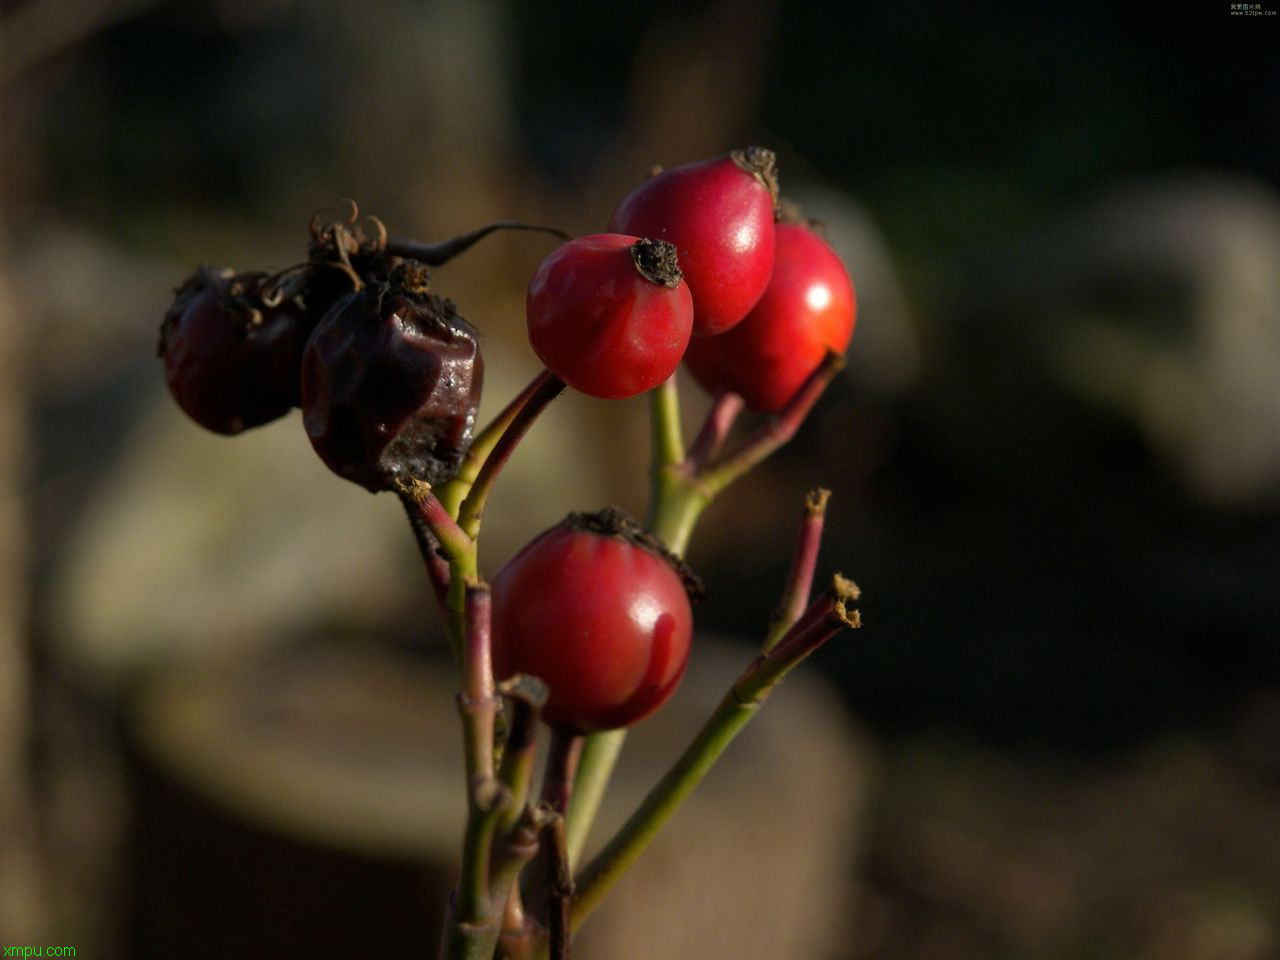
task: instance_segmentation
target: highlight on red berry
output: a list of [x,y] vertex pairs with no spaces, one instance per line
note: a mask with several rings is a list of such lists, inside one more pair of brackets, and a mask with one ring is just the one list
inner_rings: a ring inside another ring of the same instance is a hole
[[694,299],[694,336],[712,335],[728,330],[743,319],[762,294],[768,282],[774,259],[774,225],[778,192],[777,165],[773,151],[752,146],[712,160],[680,166],[660,173],[634,189],[615,209],[608,225],[611,231],[669,241],[676,245],[682,270]]
[[301,356],[310,327],[302,306],[289,299],[269,308],[260,299],[267,275],[205,269],[196,272],[181,285],[161,326],[158,350],[164,365],[168,389],[180,408],[200,425],[218,434],[233,435],[278,419],[299,403],[299,371]]
[[851,338],[856,320],[855,292],[844,265],[827,243],[805,223],[779,223],[776,228],[777,246],[772,278],[759,302],[741,324],[721,335],[694,339],[686,355],[686,365],[697,381],[711,394],[731,392],[741,395],[749,409],[773,413],[783,408],[821,363],[829,351],[843,354]]
[[535,539],[506,563],[492,580],[492,654],[496,677],[525,673],[540,678],[550,690],[543,717],[550,726],[583,733],[632,725],[658,709],[675,690],[687,666],[692,633],[690,595],[699,596],[701,588],[692,574],[622,511],[611,508],[592,514],[574,514]]
[[583,236],[564,244],[547,257],[535,272],[528,289],[526,307],[529,338],[534,351],[550,371],[582,393],[610,400],[634,396],[661,384],[676,370],[689,342],[693,321],[693,304],[672,244],[616,234]]

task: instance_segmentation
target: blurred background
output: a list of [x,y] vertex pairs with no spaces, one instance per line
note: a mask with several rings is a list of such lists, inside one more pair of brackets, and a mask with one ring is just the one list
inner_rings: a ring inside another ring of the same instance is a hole
[[[738,748],[719,802],[688,813],[683,850],[663,861],[658,887],[687,867],[726,902],[676,914],[635,887],[632,939],[585,955],[749,956],[730,928],[782,956],[942,958],[1280,958],[1280,87],[1276,15],[1231,17],[1228,2],[1022,4],[702,2],[631,4],[381,0],[4,0],[0,23],[0,945],[71,945],[87,957],[423,955],[450,875],[461,797],[435,617],[399,507],[330,476],[309,451],[297,415],[231,440],[201,432],[168,400],[153,345],[172,290],[196,264],[275,269],[303,259],[309,215],[351,196],[398,234],[438,240],[495,219],[523,219],[590,234],[653,163],[674,166],[758,142],[779,152],[784,192],[825,223],[859,290],[859,316],[848,367],[791,446],[708,510],[689,555],[711,592],[697,613],[706,636],[744,638],[700,659],[713,701],[769,618],[803,492],[819,483],[834,490],[821,564],[860,582],[865,629],[832,645],[764,711],[776,725]],[[645,405],[568,397],[557,402],[521,449],[489,509],[483,553],[487,570],[570,509],[644,505]],[[538,370],[522,331],[524,283],[550,246],[536,234],[505,234],[436,272],[435,285],[484,331],[489,414]],[[742,866],[746,836],[774,838],[765,865],[762,878]],[[690,382],[682,389],[691,429],[707,402]],[[655,947],[655,925],[681,928],[685,946]]]

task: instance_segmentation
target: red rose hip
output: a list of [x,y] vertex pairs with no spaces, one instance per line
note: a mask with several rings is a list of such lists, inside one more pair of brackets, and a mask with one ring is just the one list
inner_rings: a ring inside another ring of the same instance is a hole
[[749,408],[772,413],[784,407],[822,362],[828,352],[844,353],[854,330],[856,312],[855,292],[844,265],[823,239],[804,223],[779,223],[776,228],[777,245],[773,275],[762,298],[742,323],[722,335],[694,339],[685,357],[687,367],[699,383],[712,394],[731,392],[741,395]]
[[692,299],[682,280],[673,245],[613,233],[580,237],[553,251],[536,270],[528,288],[526,310],[530,345],[547,368],[575,389],[597,398],[618,399],[634,396],[662,383],[676,370],[688,344],[693,321]]
[[694,336],[718,334],[739,323],[760,297],[768,283],[774,256],[774,224],[777,195],[777,170],[775,154],[765,148],[753,147],[712,160],[677,167],[656,175],[632,191],[615,210],[608,225],[611,231],[669,241],[675,244],[684,276],[694,298]]
[[539,677],[550,690],[543,716],[549,725],[581,734],[630,725],[651,714],[672,695],[687,666],[692,630],[689,589],[699,590],[696,581],[622,512],[612,509],[593,514],[574,514],[535,539],[505,564],[492,581],[492,651],[495,673],[500,679],[520,672]]

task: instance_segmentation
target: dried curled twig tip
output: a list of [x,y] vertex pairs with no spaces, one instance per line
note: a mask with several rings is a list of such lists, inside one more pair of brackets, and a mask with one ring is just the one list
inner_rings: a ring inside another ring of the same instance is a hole
[[855,608],[848,608],[845,600],[841,599],[836,602],[834,609],[835,616],[846,626],[852,629],[860,628],[862,624],[859,610]]
[[818,488],[811,491],[806,495],[805,502],[805,510],[811,515],[820,516],[824,514],[831,495],[831,490],[824,488]]
[[832,591],[836,598],[843,601],[855,601],[860,598],[861,593],[860,589],[855,582],[841,574],[837,573],[833,576]]
[[395,487],[398,493],[417,504],[425,502],[432,492],[431,484],[416,478],[398,478],[395,482]]

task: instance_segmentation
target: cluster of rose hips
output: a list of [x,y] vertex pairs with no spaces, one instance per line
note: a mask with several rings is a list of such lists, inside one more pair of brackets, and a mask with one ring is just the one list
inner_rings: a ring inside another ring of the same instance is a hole
[[[540,264],[528,287],[526,308],[530,345],[547,370],[484,431],[475,429],[484,371],[476,330],[460,317],[454,303],[431,292],[429,271],[497,228],[526,226],[501,222],[436,245],[391,239],[376,217],[359,224],[355,210],[330,222],[313,219],[307,262],[271,275],[200,269],[181,286],[162,326],[159,346],[170,391],[185,413],[210,430],[228,435],[275,420],[296,405],[315,451],[333,472],[372,491],[395,491],[404,499],[464,667],[464,713],[473,786],[495,779],[490,707],[495,677],[536,676],[546,688],[540,715],[563,739],[632,725],[662,705],[678,685],[689,657],[697,580],[672,549],[617,508],[571,516],[531,541],[485,585],[476,572],[474,546],[488,486],[538,410],[568,385],[595,398],[632,397],[668,382],[681,362],[716,401],[713,410],[745,407],[771,415],[789,408],[850,341],[856,315],[853,288],[840,260],[809,223],[780,211],[775,155],[759,147],[654,174],[619,203],[606,232],[565,241]],[[797,609],[791,619],[800,656],[822,631]],[[488,907],[481,896],[462,915],[471,930]],[[472,795],[472,823],[484,821],[487,800]],[[502,764],[518,754],[511,733]],[[705,442],[704,455],[724,436]]]
[[[431,294],[425,256],[438,264],[464,245],[428,247],[391,243],[378,222],[371,236],[354,224],[354,213],[345,221],[313,226],[309,262],[273,276],[202,269],[184,283],[162,326],[160,346],[170,390],[182,409],[206,428],[229,435],[271,421],[298,404],[315,451],[333,471],[373,491],[392,490],[409,480],[438,485],[454,475],[473,433],[484,372],[476,334],[450,301]],[[841,261],[807,222],[779,222],[776,162],[770,150],[752,148],[655,174],[618,204],[606,232],[565,242],[539,265],[528,287],[527,320],[532,348],[550,371],[575,389],[600,398],[625,398],[647,391],[673,375],[682,358],[695,379],[714,395],[735,392],[755,411],[781,409],[830,352],[843,352],[853,332],[854,292]],[[683,670],[692,629],[683,579],[650,545],[622,535],[626,525],[596,532],[575,521],[545,534],[513,559],[495,579],[495,655],[499,673],[531,672],[551,687],[547,719],[587,731],[631,724],[665,701]]]

